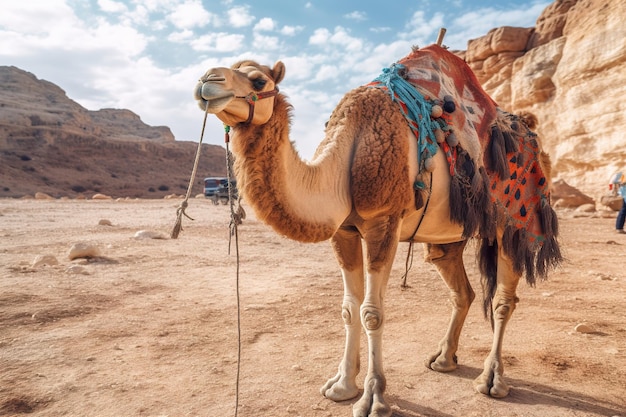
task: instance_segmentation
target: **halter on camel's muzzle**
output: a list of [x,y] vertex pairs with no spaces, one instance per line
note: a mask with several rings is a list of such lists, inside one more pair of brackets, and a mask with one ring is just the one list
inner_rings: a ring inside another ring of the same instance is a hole
[[249,114],[248,119],[243,124],[248,124],[253,120],[254,112],[256,101],[266,98],[273,97],[277,95],[279,91],[278,87],[276,85],[273,90],[268,91],[259,93],[252,92],[245,96],[236,96],[235,98],[244,98],[249,105]]

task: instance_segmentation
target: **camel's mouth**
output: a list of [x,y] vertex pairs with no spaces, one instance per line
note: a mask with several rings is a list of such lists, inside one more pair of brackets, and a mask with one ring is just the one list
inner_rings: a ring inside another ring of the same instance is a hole
[[222,83],[225,79],[224,77],[210,76],[205,79],[201,79],[196,86],[194,92],[194,96],[197,101],[200,108],[214,114],[222,111],[235,96],[233,92],[225,90],[224,91]]

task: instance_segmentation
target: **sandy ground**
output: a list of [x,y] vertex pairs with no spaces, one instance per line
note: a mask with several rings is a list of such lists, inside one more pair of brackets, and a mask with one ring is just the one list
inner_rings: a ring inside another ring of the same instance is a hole
[[[191,200],[183,231],[178,239],[138,239],[133,236],[142,229],[169,235],[179,200],[98,201],[48,200],[0,200],[0,415],[73,416],[234,416],[238,347],[237,308],[237,259],[234,240],[229,254],[229,208],[203,199]],[[400,287],[407,247],[401,243],[386,298],[385,361],[388,400],[396,417],[423,416],[626,416],[626,235],[614,235],[612,218],[574,217],[571,212],[559,212],[563,250],[567,261],[545,281],[532,288],[523,283],[519,289],[520,302],[508,328],[504,346],[507,378],[512,388],[509,397],[500,401],[477,394],[472,386],[491,343],[491,330],[476,299],[462,334],[458,370],[445,375],[429,370],[422,364],[443,335],[450,311],[446,289],[431,265],[423,263],[418,249],[405,291]],[[302,244],[286,240],[255,220],[251,211],[239,230],[239,282],[241,306],[241,364],[238,416],[352,416],[351,402],[335,403],[320,396],[319,387],[336,372],[343,347],[343,326],[340,313],[343,286],[329,243]],[[76,242],[89,242],[101,250],[98,258],[69,261],[69,248]],[[480,294],[480,284],[471,247],[465,255],[472,285]],[[59,265],[31,266],[39,254],[55,256]],[[591,327],[591,334],[574,331],[581,322]],[[98,225],[103,218],[113,225]]]

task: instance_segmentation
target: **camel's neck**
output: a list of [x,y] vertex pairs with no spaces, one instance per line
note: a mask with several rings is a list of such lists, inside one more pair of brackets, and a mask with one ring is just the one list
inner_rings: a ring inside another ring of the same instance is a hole
[[233,130],[232,142],[236,163],[237,177],[245,199],[253,208],[258,218],[271,226],[278,232],[289,238],[307,243],[329,239],[350,212],[351,203],[348,191],[350,149],[341,149],[342,144],[335,141],[325,141],[327,148],[311,164],[301,160],[289,138],[289,105],[281,95],[275,98],[274,114],[266,124],[259,126],[239,126]]

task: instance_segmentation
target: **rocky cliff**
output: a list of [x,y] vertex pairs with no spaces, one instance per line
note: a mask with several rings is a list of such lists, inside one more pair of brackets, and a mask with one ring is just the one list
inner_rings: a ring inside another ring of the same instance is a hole
[[[102,193],[115,197],[132,197],[155,198],[170,194],[185,194],[198,143],[175,141],[170,129],[164,126],[152,127],[142,122],[139,116],[128,110],[106,109],[91,112],[69,98],[61,88],[15,67],[0,66],[0,197],[20,197],[42,191],[55,197],[67,196],[72,197]],[[225,175],[225,149],[212,145],[203,145],[202,156],[198,170],[200,176]],[[196,178],[193,194],[202,192],[202,178]]]
[[504,109],[515,112],[530,111],[537,116],[539,123],[537,130],[552,159],[555,177],[564,180],[599,201],[601,195],[606,193],[608,180],[612,173],[626,168],[626,103],[621,100],[626,93],[626,2],[620,0],[556,0],[543,11],[534,28],[501,27],[491,30],[485,36],[469,41],[467,51],[461,53],[474,71],[486,90]]

